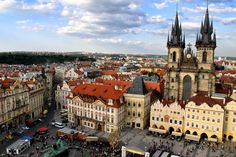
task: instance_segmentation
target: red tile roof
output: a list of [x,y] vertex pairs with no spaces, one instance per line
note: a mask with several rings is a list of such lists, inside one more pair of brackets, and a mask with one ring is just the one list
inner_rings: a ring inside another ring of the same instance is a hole
[[225,103],[223,99],[219,99],[210,97],[206,95],[201,95],[197,94],[199,95],[193,96],[192,99],[191,97],[189,101],[192,101],[196,103],[196,105],[200,105],[204,103],[208,104],[210,107],[211,107],[217,104],[223,107],[224,105],[225,107],[226,103],[231,101],[234,99],[229,98],[225,98]]
[[122,98],[124,93],[124,92],[119,90],[115,90],[115,88],[114,87],[110,85],[106,85],[90,84],[80,84],[72,90],[73,96],[77,96],[84,97],[88,96],[91,97],[95,97],[97,99],[101,99],[108,104],[108,100],[111,99],[113,100],[114,107],[119,107],[123,104],[120,103],[120,98]]

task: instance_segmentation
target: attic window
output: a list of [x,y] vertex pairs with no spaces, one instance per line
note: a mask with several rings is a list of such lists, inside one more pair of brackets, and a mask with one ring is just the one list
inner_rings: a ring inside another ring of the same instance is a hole
[[108,90],[107,89],[103,92],[106,93],[107,93]]

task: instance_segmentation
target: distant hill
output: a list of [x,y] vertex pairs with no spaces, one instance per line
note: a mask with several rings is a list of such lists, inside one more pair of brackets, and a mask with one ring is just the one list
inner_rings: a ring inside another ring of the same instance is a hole
[[4,53],[0,53],[0,63],[5,64],[22,64],[26,65],[37,64],[56,63],[60,63],[78,61],[95,61],[95,59],[94,58],[90,58],[84,55],[80,54],[70,54],[70,55],[59,53],[61,54],[51,53],[37,53],[15,52],[2,52]]

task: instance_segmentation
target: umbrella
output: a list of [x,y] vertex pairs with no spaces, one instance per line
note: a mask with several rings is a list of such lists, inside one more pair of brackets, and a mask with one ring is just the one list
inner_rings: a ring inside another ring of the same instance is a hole
[[45,127],[41,127],[40,129],[39,127],[37,131],[40,132],[47,132],[48,130],[49,129]]

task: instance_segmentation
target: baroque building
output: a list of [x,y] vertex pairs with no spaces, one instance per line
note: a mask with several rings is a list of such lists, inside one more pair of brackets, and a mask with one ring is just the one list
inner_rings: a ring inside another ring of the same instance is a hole
[[195,56],[192,50],[190,43],[185,51],[185,36],[182,32],[182,28],[179,21],[178,12],[176,14],[174,25],[172,25],[171,35],[168,35],[167,45],[168,51],[168,56],[167,73],[165,77],[165,91],[164,95],[165,99],[186,100],[190,98],[196,93],[201,91],[206,92],[211,96],[215,91],[215,77],[213,73],[214,69],[213,65],[214,61],[214,54],[216,46],[216,37],[215,32],[213,35],[213,22],[209,20],[209,13],[207,8],[205,16],[205,20],[201,24],[200,34],[196,37],[196,46],[197,51]]

